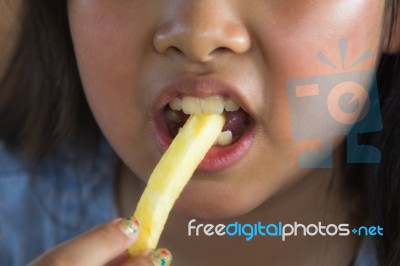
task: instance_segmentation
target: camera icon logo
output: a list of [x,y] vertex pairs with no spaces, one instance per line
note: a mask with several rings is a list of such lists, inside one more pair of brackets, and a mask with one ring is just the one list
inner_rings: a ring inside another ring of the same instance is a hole
[[[364,70],[354,71],[350,70],[332,74],[292,79],[288,80],[286,86],[289,104],[292,134],[295,140],[299,141],[314,140],[319,140],[321,144],[320,149],[304,151],[299,158],[299,166],[303,168],[332,168],[333,140],[338,137],[347,137],[347,163],[381,163],[381,153],[379,149],[370,145],[361,145],[358,141],[358,134],[382,131],[383,127],[382,123],[376,75],[374,70]],[[346,55],[347,45],[347,40],[339,40],[343,68]],[[367,50],[349,69],[356,66],[371,56],[371,52]],[[322,53],[317,53],[317,59],[337,69]]]

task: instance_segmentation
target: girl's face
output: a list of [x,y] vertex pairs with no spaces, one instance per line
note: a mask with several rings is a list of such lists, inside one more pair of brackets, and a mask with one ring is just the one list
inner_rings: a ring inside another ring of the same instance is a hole
[[[368,0],[250,0],[246,1],[238,0],[128,0],[103,1],[97,0],[68,0],[68,8],[72,37],[85,93],[94,116],[106,137],[127,166],[145,182],[180,125],[178,121],[184,119],[183,111],[173,111],[167,106],[170,101],[179,102],[176,98],[183,99],[183,109],[190,113],[189,95],[195,101],[211,96],[218,96],[227,102],[231,100],[240,106],[240,110],[227,112],[228,122],[227,128],[233,132],[233,142],[223,147],[213,147],[181,196],[176,208],[187,215],[208,218],[240,215],[253,209],[269,198],[313,171],[299,167],[300,154],[307,150],[314,150],[321,147],[320,139],[326,139],[339,134],[346,127],[324,115],[328,107],[336,104],[320,95],[315,86],[299,92],[298,96],[306,94],[315,98],[313,105],[289,106],[288,81],[292,79],[317,76],[361,70],[374,70],[379,56],[384,1]],[[291,115],[305,118],[304,125],[312,125],[316,115],[323,123],[315,122],[316,128],[308,129],[316,134],[311,140],[296,140],[292,131]],[[352,64],[369,49],[371,56],[352,69]],[[345,87],[355,94],[359,91],[358,82],[352,82]],[[317,53],[325,55],[337,69],[317,59]],[[347,43],[346,55],[343,65],[339,43],[340,39],[342,46]],[[327,150],[317,158],[322,158],[332,153]],[[362,95],[358,95],[360,100],[357,104],[364,105]]]

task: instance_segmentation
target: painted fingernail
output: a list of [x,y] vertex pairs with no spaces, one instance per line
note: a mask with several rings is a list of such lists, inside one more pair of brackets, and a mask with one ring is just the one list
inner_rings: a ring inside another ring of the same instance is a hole
[[140,225],[140,223],[136,218],[128,217],[130,218],[126,218],[121,221],[121,228],[123,233],[129,237],[133,237],[134,236],[138,233]]
[[172,256],[170,252],[166,249],[162,248],[154,250],[149,254],[150,258],[154,264],[154,266],[168,266],[170,265],[172,260]]

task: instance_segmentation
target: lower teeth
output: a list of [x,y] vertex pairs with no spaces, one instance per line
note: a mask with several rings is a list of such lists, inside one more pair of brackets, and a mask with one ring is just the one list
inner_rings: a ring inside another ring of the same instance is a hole
[[228,130],[220,133],[217,140],[217,144],[221,146],[227,146],[231,144],[233,139],[232,132],[229,130]]
[[176,111],[170,110],[168,112],[167,110],[166,117],[168,122],[171,123],[180,123],[181,121],[181,120],[178,113]]
[[[182,127],[189,116],[182,113],[182,111],[175,111],[167,107],[165,110],[165,115],[168,128],[172,137],[175,137],[177,133],[178,134],[180,127]],[[230,130],[227,129],[219,134],[219,136],[215,143],[215,145],[223,147],[231,145],[234,141],[235,138],[235,140],[239,138],[241,134],[238,132],[235,133]],[[237,129],[240,131],[245,130],[245,125],[242,125],[244,129]],[[229,129],[229,125],[224,125],[227,126]],[[232,123],[229,124],[232,125]]]

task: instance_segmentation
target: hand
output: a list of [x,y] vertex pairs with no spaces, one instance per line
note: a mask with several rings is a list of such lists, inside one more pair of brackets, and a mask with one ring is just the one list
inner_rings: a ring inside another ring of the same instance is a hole
[[29,266],[98,266],[102,265],[113,266],[169,266],[172,258],[168,250],[164,249],[155,250],[141,256],[133,257],[129,256],[127,250],[136,240],[139,228],[139,223],[137,220],[125,219],[117,219],[97,227],[77,237],[62,244],[47,252],[32,262]]

